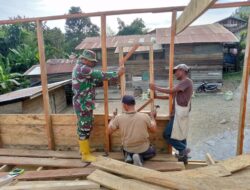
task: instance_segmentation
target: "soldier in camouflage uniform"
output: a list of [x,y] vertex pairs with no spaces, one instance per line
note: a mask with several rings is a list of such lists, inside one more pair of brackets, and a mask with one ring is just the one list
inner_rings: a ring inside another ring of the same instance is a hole
[[95,161],[95,157],[90,154],[89,141],[88,141],[93,124],[93,111],[95,108],[95,101],[94,103],[95,95],[95,87],[97,83],[104,80],[108,80],[116,78],[124,73],[124,68],[119,68],[119,72],[101,72],[103,71],[93,69],[93,68],[97,62],[96,58],[96,54],[92,51],[88,50],[84,50],[83,54],[81,55],[79,60],[73,70],[72,75],[72,87],[74,95],[73,98],[73,106],[78,119],[77,126],[78,127],[77,132],[79,139],[80,150],[82,154],[82,160],[89,162]]

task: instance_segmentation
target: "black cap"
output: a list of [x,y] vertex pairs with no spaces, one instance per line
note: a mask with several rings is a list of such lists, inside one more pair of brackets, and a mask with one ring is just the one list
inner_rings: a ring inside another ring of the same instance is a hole
[[124,95],[122,99],[122,103],[123,103],[127,105],[135,105],[135,98],[133,96],[129,95]]

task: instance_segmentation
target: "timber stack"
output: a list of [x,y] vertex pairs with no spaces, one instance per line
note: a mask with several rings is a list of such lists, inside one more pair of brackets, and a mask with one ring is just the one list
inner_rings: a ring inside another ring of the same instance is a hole
[[[250,154],[242,155],[224,161],[216,162],[210,157],[209,162],[191,162],[186,167],[182,162],[178,162],[174,156],[159,154],[150,161],[145,162],[144,167],[140,167],[122,162],[123,155],[119,152],[115,153],[110,153],[109,157],[103,157],[101,153],[94,153],[99,159],[91,164],[81,162],[79,153],[71,151],[28,150],[26,149],[0,149],[0,163],[2,166],[0,169],[0,187],[5,190],[38,189],[68,189],[72,190],[77,189],[111,189],[124,190],[153,189],[157,190],[168,189],[200,189],[204,190],[219,189],[249,189],[250,173]],[[9,171],[16,167],[25,169],[25,172],[6,184],[5,179]]]

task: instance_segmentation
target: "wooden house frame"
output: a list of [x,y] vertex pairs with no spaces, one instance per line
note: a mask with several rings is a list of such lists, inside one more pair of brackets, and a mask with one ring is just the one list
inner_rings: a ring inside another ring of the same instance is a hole
[[[0,127],[4,125],[26,125],[28,124],[45,126],[48,148],[54,151],[56,143],[55,135],[54,131],[56,126],[61,124],[71,126],[76,124],[76,117],[73,115],[52,115],[50,112],[49,100],[47,84],[47,73],[46,68],[42,22],[45,21],[62,19],[86,17],[101,17],[101,34],[102,56],[102,68],[104,72],[107,71],[107,59],[106,36],[106,20],[107,16],[126,14],[149,13],[155,13],[172,12],[171,37],[169,57],[169,85],[170,89],[173,88],[173,76],[175,36],[187,27],[206,10],[210,8],[212,9],[225,8],[244,6],[250,6],[250,1],[225,3],[215,3],[215,0],[206,0],[200,1],[191,0],[190,4],[187,7],[183,6],[137,9],[98,12],[86,13],[70,14],[51,16],[32,18],[28,18],[8,20],[1,20],[0,24],[11,24],[29,22],[35,22],[37,29],[37,35],[39,54],[39,59],[41,71],[41,77],[43,92],[43,97],[44,115],[0,115]],[[247,43],[247,48],[245,54],[245,58],[243,76],[242,80],[243,84],[240,110],[239,129],[237,145],[237,154],[242,154],[244,134],[245,121],[248,84],[250,65],[250,50],[249,46],[250,38],[250,25],[249,23]],[[108,82],[104,80],[104,115],[100,115],[96,116],[97,122],[104,121],[105,131],[105,139],[103,143],[105,144],[105,151],[108,152],[111,150],[111,146],[110,137],[108,133],[109,110],[108,105]],[[126,60],[136,49],[141,44],[133,44],[131,51],[123,58],[122,48],[120,48],[120,64],[123,65]],[[150,77],[151,75],[150,82],[153,82],[153,63],[152,46],[150,46]],[[121,94],[125,94],[125,77],[121,76],[121,83],[122,89]],[[168,116],[156,118],[159,121],[168,121]],[[176,21],[177,12],[185,10],[180,17]],[[172,111],[172,105],[169,103],[169,111]],[[168,101],[172,102],[172,95]],[[151,92],[151,98],[153,98],[153,92]],[[5,143],[2,139],[2,145]]]

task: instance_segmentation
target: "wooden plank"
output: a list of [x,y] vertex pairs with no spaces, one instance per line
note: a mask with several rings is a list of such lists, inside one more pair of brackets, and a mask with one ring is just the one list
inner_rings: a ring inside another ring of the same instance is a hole
[[[121,95],[121,99],[125,94],[126,85],[125,72],[124,74],[120,76],[120,83]],[[123,50],[123,47],[119,47],[119,66],[124,66]]]
[[244,134],[246,115],[247,104],[248,88],[249,77],[250,67],[250,21],[249,19],[248,26],[248,32],[246,42],[247,43],[246,46],[244,62],[242,80],[241,85],[242,83],[241,95],[240,108],[239,119],[238,130],[237,147],[236,154],[239,155],[243,153]]
[[[104,140],[105,147],[105,151],[108,152],[110,151],[110,147],[111,147],[109,131],[108,127],[109,117],[108,96],[108,81],[103,81],[104,99],[104,117],[105,135],[105,142]],[[107,72],[107,53],[106,36],[106,17],[107,16],[103,15],[101,17],[101,40],[102,58],[102,70],[105,72]]]
[[50,114],[51,113],[49,101],[48,87],[47,82],[47,73],[45,57],[45,53],[43,35],[42,22],[38,20],[36,21],[37,29],[37,38],[38,44],[39,58],[41,73],[42,90],[43,98],[43,108],[45,116],[45,120],[46,124],[45,127],[48,140],[48,148],[52,150],[55,148],[55,144],[54,139],[52,126]]
[[140,190],[138,189],[151,190],[153,189],[158,190],[162,190],[167,188],[164,188],[140,182],[138,182],[135,180],[127,180],[109,173],[99,170],[97,170],[95,171],[86,178],[90,180],[91,180],[102,185],[102,186],[106,187],[110,189],[119,190]]
[[168,188],[175,189],[193,189],[186,180],[182,180],[182,183],[179,183],[177,179],[174,177],[163,175],[163,173],[156,171],[128,164],[115,160],[108,158],[100,158],[100,156],[98,161],[91,164],[101,169],[114,173],[122,175],[147,182],[150,183],[163,186]]
[[216,0],[191,0],[187,7],[185,8],[183,12],[177,20],[176,27],[176,34],[178,34],[184,30],[186,28],[200,16],[216,2]]
[[79,152],[75,151],[62,151],[44,150],[37,150],[19,149],[12,149],[1,148],[0,151],[0,156],[15,156],[28,157],[32,157],[49,158],[68,158],[68,159],[72,158],[76,158],[76,159],[80,158]]
[[[170,46],[169,53],[169,85],[169,89],[172,89],[173,87],[173,77],[174,59],[174,54],[175,42],[176,24],[176,20],[177,12],[175,11],[172,12],[171,30]],[[169,115],[171,115],[173,107],[173,95],[171,94],[169,94]],[[168,153],[172,153],[172,149],[171,145],[167,145]]]
[[150,161],[146,161],[143,166],[143,167],[154,170],[163,172],[176,171],[180,171],[185,169],[185,167],[183,163],[184,162],[162,162]]
[[[150,79],[149,79],[151,84],[154,84],[155,83],[154,76],[154,53],[153,46],[150,46],[149,55],[149,75]],[[151,110],[152,112],[155,108],[154,107],[154,91],[152,90],[150,90],[150,98],[152,99],[151,106]]]
[[[26,22],[36,22],[36,20],[40,20],[44,21],[55,20],[65,19],[72,18],[91,17],[94,17],[104,15],[110,16],[113,15],[129,14],[146,13],[152,13],[171,12],[175,10],[178,11],[183,11],[185,8],[185,6],[175,6],[173,7],[163,7],[155,8],[137,9],[117,10],[113,11],[109,11],[97,12],[88,13],[68,14],[51,16],[39,17],[31,18],[27,18],[8,20],[2,20],[0,21],[0,25],[5,24],[25,23]],[[215,4],[210,8],[214,9],[223,8],[237,7],[246,6],[250,6],[250,2],[248,1],[244,1],[242,2],[221,3]]]
[[7,172],[11,170],[12,168],[12,166],[6,165],[2,165],[0,168],[0,172]]
[[100,189],[100,185],[96,183],[86,180],[81,180],[75,181],[76,180],[72,181],[38,181],[22,182],[18,182],[14,185],[5,186],[0,189],[7,190],[24,190],[22,189],[29,190],[35,190],[33,189],[40,190],[45,190],[43,189],[50,190],[59,190],[57,189],[64,190],[75,190],[94,189]]
[[212,157],[208,152],[206,155],[206,161],[208,165],[214,165],[215,163],[214,159]]
[[65,159],[41,158],[23,157],[14,157],[4,156],[0,156],[0,164],[15,165],[21,165],[40,166],[45,166],[56,167],[73,168],[84,167],[88,165],[88,163],[81,162],[81,160],[79,159]]
[[[0,148],[0,156],[5,156],[24,157],[44,158],[54,158],[73,159],[77,159],[81,158],[78,151],[60,151],[42,150],[38,150],[18,149],[6,149],[2,148],[1,150]],[[153,161],[158,162],[168,162],[172,163],[177,161],[177,160],[173,155],[165,154],[157,154],[156,156],[151,159],[150,160],[149,162]],[[119,160],[123,160],[123,156],[122,152],[110,152],[108,156],[111,158]],[[104,155],[104,152],[93,152],[94,155],[99,156]]]
[[138,44],[137,44],[133,45],[133,46],[125,56],[124,55],[122,62],[121,60],[121,65],[123,62],[123,65],[120,66],[124,66],[124,64],[133,54],[137,49],[140,45]]
[[153,101],[151,98],[148,100],[142,105],[137,109],[137,113],[138,112],[142,111],[145,107]]
[[222,167],[224,167],[229,171],[233,173],[248,167],[250,166],[250,154],[243,154],[245,155],[240,155],[233,158],[222,161],[217,164],[224,166]]
[[[82,168],[78,168],[62,169],[53,169],[37,171],[26,171],[21,175],[16,178],[19,180],[42,180],[61,179],[66,179],[80,177],[84,178],[96,170],[96,168],[87,166],[89,167]],[[0,177],[4,176],[8,174],[8,172],[0,172]]]

